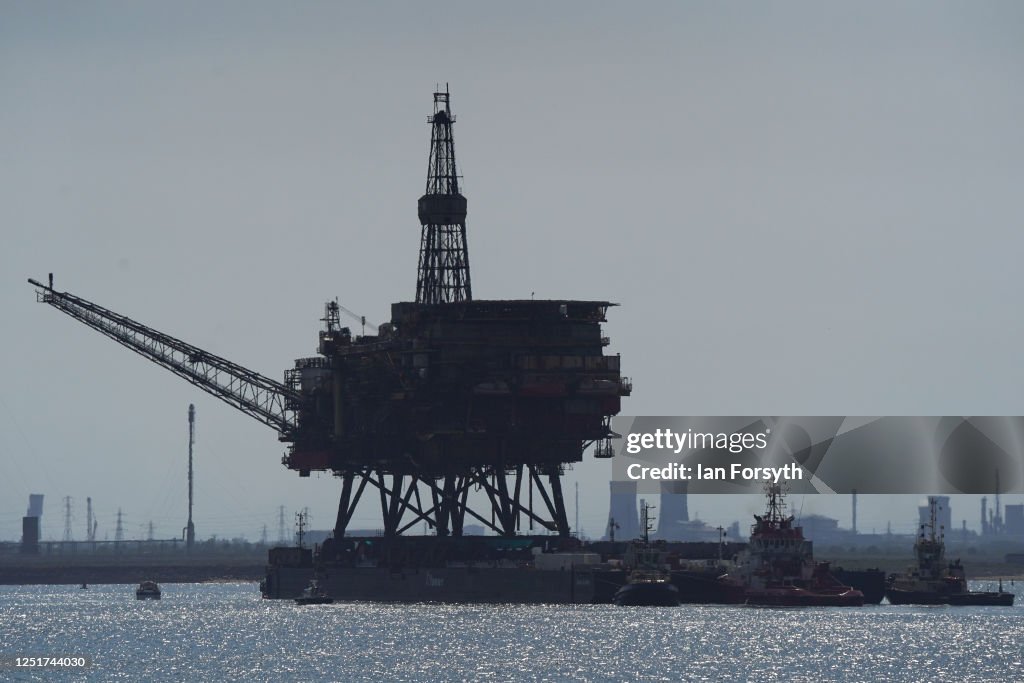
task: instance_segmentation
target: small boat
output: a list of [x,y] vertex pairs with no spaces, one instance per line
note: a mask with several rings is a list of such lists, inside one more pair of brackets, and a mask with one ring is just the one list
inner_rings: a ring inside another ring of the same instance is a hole
[[84,590],[89,588],[85,582],[83,582],[80,587],[80,589]]
[[1015,594],[1003,591],[1001,579],[998,591],[969,591],[964,569],[959,559],[952,562],[946,562],[944,537],[936,522],[938,502],[936,498],[929,497],[930,512],[929,523],[921,525],[920,532],[914,546],[916,563],[901,574],[893,575],[889,578],[886,594],[889,603],[895,605],[911,604],[916,605],[986,606],[1013,606]]
[[140,600],[147,599],[154,599],[159,600],[161,597],[161,592],[158,584],[152,581],[142,581],[136,591],[136,598]]
[[295,602],[300,605],[332,604],[335,599],[327,595],[320,586],[318,580],[314,578],[298,597],[294,598]]

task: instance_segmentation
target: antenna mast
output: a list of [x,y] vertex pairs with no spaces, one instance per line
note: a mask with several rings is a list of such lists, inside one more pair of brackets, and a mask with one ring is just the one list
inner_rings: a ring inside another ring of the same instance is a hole
[[781,484],[768,482],[765,486],[767,497],[767,502],[765,520],[773,522],[780,522],[784,520],[784,510],[786,506],[784,501],[785,493]]
[[308,508],[307,508],[302,511],[296,513],[297,525],[297,544],[299,548],[303,548],[305,534],[307,522]]

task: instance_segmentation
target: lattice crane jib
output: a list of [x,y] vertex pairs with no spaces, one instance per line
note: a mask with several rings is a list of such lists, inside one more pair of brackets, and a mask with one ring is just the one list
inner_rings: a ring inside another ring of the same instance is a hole
[[302,396],[283,384],[181,340],[158,331],[73,294],[54,290],[51,277],[49,286],[30,278],[29,283],[37,287],[37,300],[57,309],[172,372],[261,422],[276,429],[282,441],[292,441],[297,431],[297,413],[295,409],[303,400]]

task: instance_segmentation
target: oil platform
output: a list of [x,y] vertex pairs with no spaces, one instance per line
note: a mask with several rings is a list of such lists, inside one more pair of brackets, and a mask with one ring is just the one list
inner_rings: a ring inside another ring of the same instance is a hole
[[[456,168],[450,93],[434,92],[426,190],[418,202],[420,242],[415,301],[392,304],[390,321],[368,336],[342,326],[338,301],[327,302],[316,356],[298,359],[279,382],[65,291],[31,279],[38,298],[278,431],[279,441],[289,444],[281,462],[304,478],[314,471],[329,471],[342,480],[334,537],[325,545],[322,562],[376,562],[440,568],[457,556],[470,560],[513,548],[551,547],[554,535],[565,548],[573,548],[560,479],[566,466],[580,461],[591,444],[597,457],[610,457],[610,421],[632,386],[620,373],[620,357],[603,353],[610,340],[600,330],[611,302],[570,300],[474,300],[466,233],[467,204]],[[344,537],[356,506],[369,486],[378,493],[384,537],[374,548],[375,559],[366,559],[370,543]],[[290,548],[271,553],[271,566],[312,567],[309,549]],[[491,541],[461,539],[467,519],[492,531]],[[408,537],[406,532],[425,523],[433,532],[429,537]],[[546,537],[529,536],[531,530],[545,531]],[[290,597],[282,587],[272,597]],[[471,500],[470,489],[483,492]]]

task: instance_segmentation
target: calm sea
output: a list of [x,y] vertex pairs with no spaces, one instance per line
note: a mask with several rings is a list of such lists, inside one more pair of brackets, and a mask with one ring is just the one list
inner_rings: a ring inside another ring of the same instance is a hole
[[[873,606],[861,608],[757,608],[733,606],[684,606],[676,608],[617,608],[613,606],[459,606],[428,604],[395,605],[360,603],[299,607],[290,602],[262,600],[255,584],[165,584],[161,601],[137,601],[129,585],[0,587],[0,655],[88,655],[94,664],[84,673],[0,670],[0,680],[225,681],[640,681],[718,680],[1024,681],[1024,606],[979,608]],[[992,582],[974,582],[973,589],[993,589]]]

